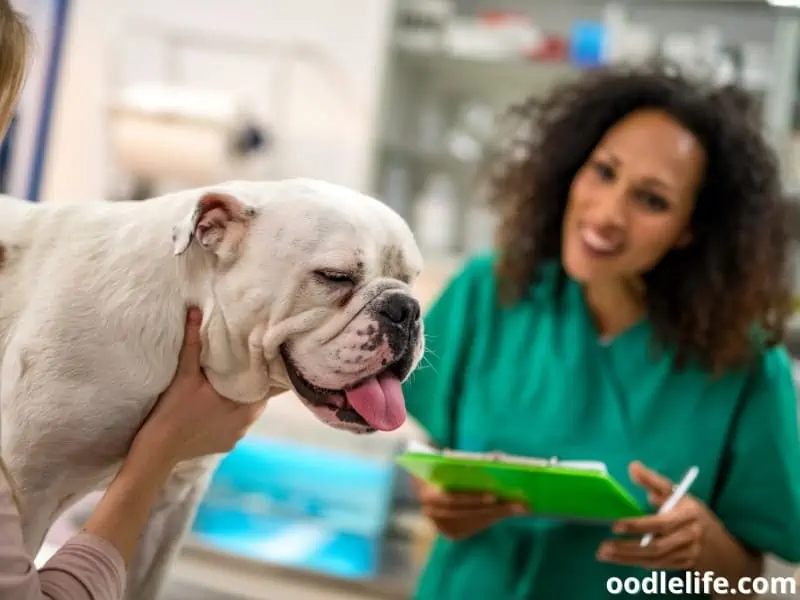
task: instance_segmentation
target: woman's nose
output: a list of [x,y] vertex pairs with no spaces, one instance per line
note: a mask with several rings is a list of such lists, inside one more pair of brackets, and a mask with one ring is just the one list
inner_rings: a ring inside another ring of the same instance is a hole
[[611,226],[624,227],[626,220],[626,208],[627,203],[626,192],[621,186],[618,185],[614,186],[610,186],[600,191],[595,195],[591,211],[592,219],[597,226]]

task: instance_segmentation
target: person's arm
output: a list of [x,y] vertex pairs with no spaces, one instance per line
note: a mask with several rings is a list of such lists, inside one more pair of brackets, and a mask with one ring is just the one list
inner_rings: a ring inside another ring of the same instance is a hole
[[129,455],[119,473],[113,481],[80,532],[67,541],[39,571],[26,553],[22,538],[20,519],[9,483],[4,476],[0,476],[0,598],[8,600],[113,600],[122,597],[127,565],[133,556],[138,538],[145,525],[152,505],[171,470],[172,461],[164,460],[145,453],[143,448]]
[[733,579],[760,574],[762,555],[773,554],[790,563],[800,562],[800,440],[798,434],[798,406],[790,359],[782,347],[767,352],[747,386],[738,417],[731,433],[718,491],[711,500],[710,507],[720,520],[711,536],[703,567]]
[[27,553],[23,542],[20,517],[7,480],[0,474],[0,597],[4,600],[103,600],[121,598],[124,587],[125,565],[121,555],[111,543],[87,532],[77,534],[55,553],[39,572]]
[[[4,473],[0,470],[0,600],[115,600],[123,596],[127,565],[133,556],[139,537],[145,526],[152,505],[177,460],[166,449],[166,444],[153,443],[165,436],[148,435],[147,443],[134,444],[122,467],[80,532],[67,541],[38,572],[25,549],[22,536],[21,521],[11,486]],[[194,395],[182,389],[165,393],[165,401],[175,403],[167,394]],[[182,359],[191,359],[185,346]]]
[[133,451],[128,457],[123,466],[82,528],[82,532],[103,540],[116,549],[126,567],[133,557],[138,539],[148,519],[150,510],[172,469],[172,463],[158,460],[152,460],[140,451]]

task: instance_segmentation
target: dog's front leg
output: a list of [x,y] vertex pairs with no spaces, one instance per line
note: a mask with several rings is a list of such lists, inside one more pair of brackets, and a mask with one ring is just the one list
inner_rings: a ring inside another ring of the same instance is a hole
[[153,507],[129,568],[125,600],[157,600],[162,592],[171,567],[185,535],[193,521],[199,504],[206,490],[218,460],[215,456],[180,463],[170,476]]

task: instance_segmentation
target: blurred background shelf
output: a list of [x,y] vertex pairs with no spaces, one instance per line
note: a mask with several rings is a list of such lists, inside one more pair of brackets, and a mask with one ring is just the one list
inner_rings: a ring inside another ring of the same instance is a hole
[[500,106],[506,105],[509,100],[522,98],[536,89],[543,91],[560,82],[576,76],[581,69],[573,65],[561,62],[519,58],[484,58],[441,51],[426,52],[398,47],[393,52],[396,70],[405,70],[406,74],[425,79],[424,84],[445,89],[453,93],[474,95],[493,100]]

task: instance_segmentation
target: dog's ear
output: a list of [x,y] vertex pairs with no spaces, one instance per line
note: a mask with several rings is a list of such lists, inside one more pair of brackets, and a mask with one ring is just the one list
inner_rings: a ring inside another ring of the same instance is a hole
[[207,192],[199,198],[192,212],[173,228],[173,248],[175,256],[184,253],[194,238],[202,247],[217,253],[234,250],[244,237],[249,223],[257,214],[256,208],[243,202],[232,195],[220,192]]

